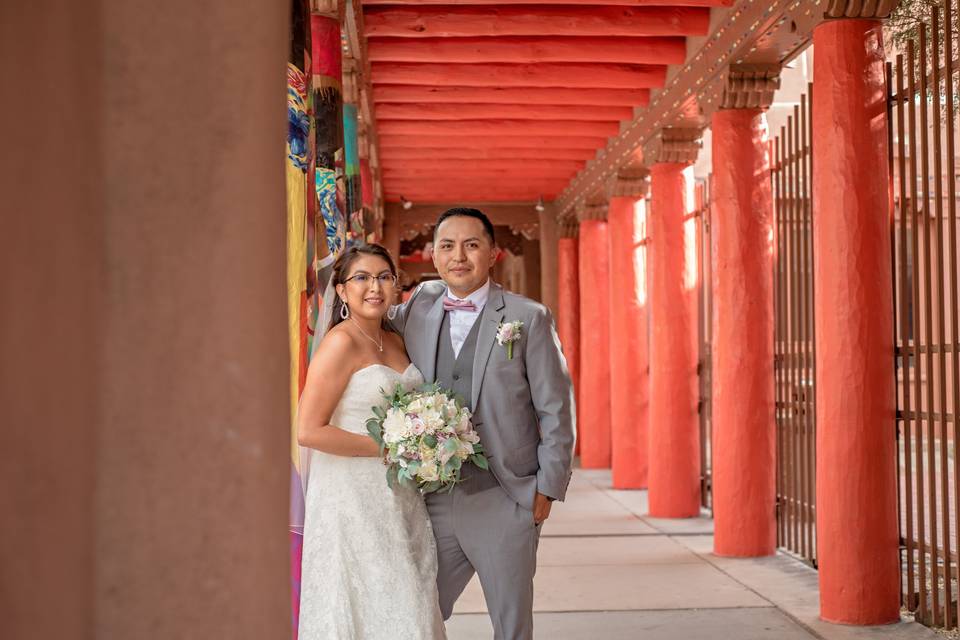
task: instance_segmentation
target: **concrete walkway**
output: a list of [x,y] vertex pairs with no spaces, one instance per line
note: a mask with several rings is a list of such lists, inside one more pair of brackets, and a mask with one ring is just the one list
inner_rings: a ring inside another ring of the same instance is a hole
[[[576,470],[566,502],[555,504],[551,518],[545,523],[539,550],[539,564],[535,584],[535,632],[538,639],[746,640],[773,639],[781,640],[885,638],[937,638],[934,632],[910,621],[883,627],[860,628],[831,625],[818,620],[817,572],[784,554],[757,560],[734,560],[712,556],[712,523],[711,519],[663,520],[647,517],[646,491],[611,491],[609,472]],[[493,635],[479,584],[475,579],[463,594],[447,627],[450,640],[489,640]]]

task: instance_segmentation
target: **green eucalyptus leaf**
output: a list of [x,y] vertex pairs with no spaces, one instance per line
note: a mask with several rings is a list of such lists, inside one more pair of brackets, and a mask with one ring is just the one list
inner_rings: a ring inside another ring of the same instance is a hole
[[470,456],[470,461],[476,466],[481,469],[485,470],[489,469],[489,465],[486,457],[481,454],[475,454]]
[[394,489],[396,482],[396,468],[392,465],[387,468],[386,473],[386,477],[387,483],[389,488]]
[[450,438],[443,443],[442,450],[448,453],[453,454],[459,449],[459,441],[454,438]]
[[375,421],[368,421],[366,426],[368,432],[375,442],[383,448],[384,445],[381,428],[379,423]]

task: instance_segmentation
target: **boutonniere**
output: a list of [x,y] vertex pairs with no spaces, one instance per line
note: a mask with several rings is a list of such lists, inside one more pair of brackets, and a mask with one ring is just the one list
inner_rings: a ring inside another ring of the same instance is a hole
[[512,359],[513,355],[513,344],[520,339],[523,325],[523,321],[516,321],[507,323],[501,323],[498,329],[497,336],[497,343],[502,346],[506,346],[508,359]]

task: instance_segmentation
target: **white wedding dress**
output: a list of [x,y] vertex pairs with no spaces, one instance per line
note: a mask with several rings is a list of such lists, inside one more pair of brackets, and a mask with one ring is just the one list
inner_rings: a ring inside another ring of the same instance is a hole
[[[299,629],[299,640],[335,639],[340,640],[433,640],[446,638],[436,590],[437,557],[434,537],[424,501],[415,489],[407,487],[388,488],[384,466],[380,459],[336,456],[309,449],[306,455],[307,472]],[[391,391],[398,383],[409,389],[424,383],[421,372],[411,364],[402,374],[387,366],[376,364],[363,368],[352,375],[330,422],[350,432],[367,433],[365,422],[373,416],[372,406],[387,406],[382,390]]]

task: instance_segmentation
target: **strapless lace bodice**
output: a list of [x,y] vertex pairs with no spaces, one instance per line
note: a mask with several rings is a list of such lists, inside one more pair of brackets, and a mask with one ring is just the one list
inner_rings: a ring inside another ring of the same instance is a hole
[[398,384],[409,390],[421,385],[424,381],[423,376],[415,366],[411,363],[403,372],[399,372],[386,365],[376,364],[362,368],[353,374],[331,419],[331,423],[344,429],[356,433],[367,433],[366,421],[373,417],[372,406],[386,407],[387,402],[384,394],[392,392]]
[[[436,590],[437,558],[434,537],[424,501],[415,489],[407,487],[388,488],[383,464],[378,458],[334,456],[310,449],[306,492],[299,635],[300,640],[338,639],[391,640],[398,638],[441,640],[446,638]],[[347,431],[367,434],[366,421],[373,416],[372,406],[387,406],[385,395],[399,383],[409,390],[423,383],[423,375],[412,364],[402,373],[380,364],[366,367],[353,374],[331,418],[331,423]]]

